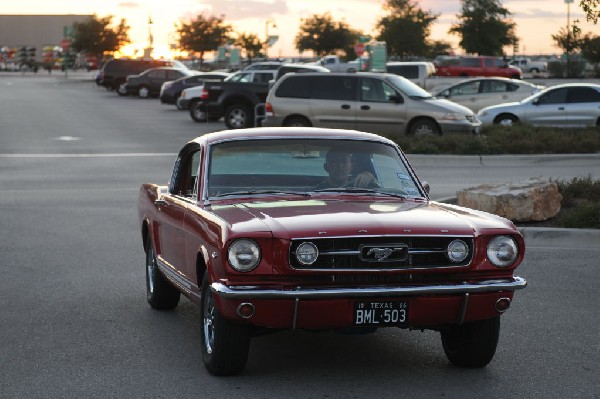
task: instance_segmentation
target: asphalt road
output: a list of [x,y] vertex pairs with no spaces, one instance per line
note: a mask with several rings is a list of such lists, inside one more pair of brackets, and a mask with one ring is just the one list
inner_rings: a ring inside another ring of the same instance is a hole
[[[174,312],[153,312],[145,301],[144,258],[136,213],[137,190],[142,182],[167,182],[176,151],[188,140],[203,133],[225,128],[220,123],[196,124],[186,114],[152,100],[121,97],[70,76],[68,83],[55,76],[0,75],[0,271],[0,398],[148,398],[153,397],[202,398],[435,398],[599,398],[600,390],[597,367],[600,362],[600,306],[598,268],[599,246],[572,249],[567,240],[531,245],[518,274],[530,281],[527,289],[517,292],[512,308],[503,316],[500,343],[493,362],[483,370],[459,369],[448,365],[437,333],[386,329],[367,336],[348,336],[331,333],[282,332],[253,339],[246,373],[236,377],[214,378],[205,371],[201,361],[198,308],[185,299]],[[446,197],[455,187],[538,176],[551,177],[598,176],[598,157],[485,157],[482,164],[478,158],[409,156],[419,175],[432,183],[432,197]]]

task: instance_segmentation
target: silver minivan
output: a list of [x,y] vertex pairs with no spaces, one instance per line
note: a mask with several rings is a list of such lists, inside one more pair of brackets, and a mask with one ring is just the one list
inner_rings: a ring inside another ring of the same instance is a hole
[[444,99],[433,98],[428,92],[401,76],[384,73],[306,73],[298,74],[292,73],[280,78],[269,92],[265,106],[266,119],[262,121],[262,126],[309,126],[333,128],[352,129],[388,135],[409,134],[407,135],[460,133],[478,133],[481,124],[472,111],[467,108]]

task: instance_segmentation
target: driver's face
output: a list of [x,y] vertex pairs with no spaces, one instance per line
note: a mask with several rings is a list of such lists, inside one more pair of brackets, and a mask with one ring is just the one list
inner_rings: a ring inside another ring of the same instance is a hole
[[325,170],[329,173],[330,177],[334,179],[346,179],[350,175],[352,168],[352,163],[350,154],[337,153],[327,157],[325,166]]

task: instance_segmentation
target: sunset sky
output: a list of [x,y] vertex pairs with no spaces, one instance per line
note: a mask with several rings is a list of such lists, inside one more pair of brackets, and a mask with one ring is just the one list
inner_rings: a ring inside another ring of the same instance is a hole
[[[267,25],[269,35],[279,35],[279,40],[269,51],[269,56],[299,56],[293,44],[301,19],[329,11],[335,20],[343,20],[353,28],[368,34],[375,34],[374,27],[377,20],[384,15],[383,0],[176,0],[169,1],[158,0],[22,0],[18,1],[1,1],[0,14],[96,14],[101,17],[112,15],[115,25],[123,17],[130,27],[130,37],[134,43],[126,49],[130,56],[147,45],[149,29],[148,20],[150,16],[153,22],[151,26],[156,56],[168,56],[168,43],[176,43],[175,22],[188,20],[201,13],[209,15],[224,15],[226,23],[233,25],[235,32],[257,33],[261,38],[265,38]],[[505,0],[501,3],[510,11],[517,26],[517,35],[521,40],[520,52],[531,55],[544,54],[559,54],[559,49],[553,46],[551,36],[567,25],[567,4],[562,0]],[[420,7],[441,15],[432,26],[431,39],[449,41],[458,53],[463,52],[457,47],[458,37],[448,34],[449,27],[457,21],[456,15],[460,12],[461,0],[419,0]],[[585,18],[578,5],[579,0],[570,5],[570,20],[580,19],[583,32],[591,32],[600,36],[600,24],[595,26],[584,22]],[[269,17],[275,22],[276,27],[266,22]]]

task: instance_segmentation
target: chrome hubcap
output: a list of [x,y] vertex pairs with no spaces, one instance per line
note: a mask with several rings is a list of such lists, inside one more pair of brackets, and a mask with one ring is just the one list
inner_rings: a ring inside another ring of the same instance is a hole
[[229,117],[230,123],[231,125],[237,128],[241,128],[244,127],[246,119],[246,115],[243,111],[238,109],[230,113],[230,119]]
[[148,97],[149,93],[148,89],[146,88],[141,88],[139,91],[139,96],[143,98],[144,98]]
[[205,348],[208,354],[211,354],[213,350],[214,340],[214,329],[215,309],[213,299],[209,289],[206,293],[206,298],[204,302],[204,307],[203,311],[204,317],[203,321],[204,337],[204,342]]

